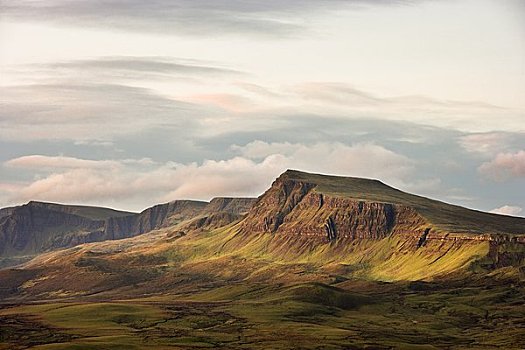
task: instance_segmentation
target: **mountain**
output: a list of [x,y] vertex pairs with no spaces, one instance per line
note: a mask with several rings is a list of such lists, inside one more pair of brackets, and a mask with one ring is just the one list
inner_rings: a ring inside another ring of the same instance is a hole
[[284,232],[320,236],[325,235],[328,239],[345,238],[384,238],[389,235],[406,234],[421,236],[426,232],[428,240],[437,237],[442,238],[447,234],[462,238],[497,239],[497,237],[513,240],[512,235],[525,234],[525,218],[504,216],[476,211],[407,193],[388,186],[377,180],[320,175],[288,170],[277,179],[272,186],[258,201],[246,220],[245,230],[252,232]]
[[[31,255],[90,242],[105,242],[42,255],[27,263],[25,268],[40,269],[45,260],[45,268],[68,269],[73,265],[81,269],[72,275],[75,279],[84,274],[89,275],[103,264],[105,271],[113,271],[113,279],[124,286],[128,283],[118,272],[121,264],[126,265],[126,277],[134,271],[128,259],[139,254],[155,263],[137,266],[135,280],[150,279],[146,289],[168,290],[164,281],[175,256],[177,264],[185,262],[185,273],[197,273],[192,267],[195,260],[218,280],[225,273],[233,273],[227,265],[237,258],[235,273],[245,273],[263,261],[278,262],[286,265],[308,263],[325,273],[345,276],[350,272],[351,277],[388,281],[413,280],[429,280],[458,273],[470,273],[475,270],[487,272],[506,267],[520,270],[525,264],[525,219],[475,211],[403,192],[375,180],[312,174],[289,170],[277,178],[269,189],[257,199],[243,198],[215,198],[209,202],[189,201],[176,201],[151,207],[137,214],[119,212],[115,214],[102,209],[69,207],[33,202],[14,209],[0,220],[3,256]],[[267,283],[276,279],[274,274],[253,274],[249,279]],[[47,288],[53,288],[54,279],[48,279]],[[99,220],[92,215],[93,211],[102,215]],[[104,284],[99,276],[92,281]]]
[[22,261],[16,257],[30,257],[42,252],[73,246],[84,243],[120,239],[131,237],[163,227],[171,226],[189,219],[208,217],[212,214],[225,213],[232,215],[222,222],[224,224],[240,218],[240,213],[246,211],[252,200],[247,198],[215,198],[210,203],[197,201],[179,200],[159,205],[146,209],[140,213],[133,213],[98,207],[65,205],[32,201],[22,206],[2,209],[0,213],[0,257],[4,259],[4,266]]
[[[406,349],[524,349],[525,299],[525,218],[496,215],[468,209],[403,192],[376,180],[321,175],[289,170],[277,178],[266,192],[256,199],[217,198],[208,202],[176,201],[149,208],[142,213],[89,219],[64,209],[61,214],[72,215],[67,224],[84,230],[83,220],[91,220],[110,239],[47,251],[16,267],[0,270],[0,348],[27,348],[34,345],[59,349],[86,348],[186,349],[210,347],[229,349]],[[86,234],[64,230],[54,235],[61,238]],[[13,217],[18,209],[9,208],[2,215],[1,222]],[[20,221],[43,220],[40,216],[30,216]],[[47,209],[46,217],[59,211]],[[24,231],[39,238],[40,232]]]
[[400,191],[377,180],[320,175],[290,170],[281,175],[264,194],[260,196],[244,220],[239,224],[233,237],[225,244],[224,249],[245,250],[252,256],[268,256],[281,261],[307,261],[317,264],[343,264],[351,266],[355,275],[382,280],[427,279],[475,266],[488,269],[509,266],[523,266],[525,262],[525,218],[498,215],[468,209]]

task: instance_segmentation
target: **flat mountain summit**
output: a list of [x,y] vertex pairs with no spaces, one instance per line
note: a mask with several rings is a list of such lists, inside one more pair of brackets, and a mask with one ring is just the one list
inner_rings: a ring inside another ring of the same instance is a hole
[[332,197],[341,197],[363,202],[387,203],[412,208],[427,219],[430,223],[443,230],[460,233],[482,233],[525,234],[525,218],[500,215],[473,210],[401,191],[385,184],[378,180],[361,178],[313,174],[294,170],[288,170],[279,177],[276,183],[285,182],[307,183],[313,185],[315,192]]
[[[25,327],[33,330],[35,344],[55,344],[56,348],[110,348],[124,344],[136,349],[214,347],[233,349],[258,348],[288,349],[293,348],[315,349],[315,343],[335,349],[390,349],[432,343],[437,348],[452,348],[456,344],[479,349],[516,349],[525,347],[522,330],[525,319],[525,218],[498,215],[472,210],[400,191],[377,180],[323,175],[289,170],[279,176],[259,198],[215,198],[209,202],[180,200],[154,206],[139,213],[122,212],[111,209],[36,202],[0,210],[0,254],[5,268],[0,270],[0,321],[9,326],[0,327],[0,348],[26,341],[15,336]],[[89,322],[70,323],[80,315]],[[494,338],[483,337],[486,331],[499,334]],[[386,327],[397,335],[391,336],[381,331]],[[60,339],[49,336],[60,333]]]

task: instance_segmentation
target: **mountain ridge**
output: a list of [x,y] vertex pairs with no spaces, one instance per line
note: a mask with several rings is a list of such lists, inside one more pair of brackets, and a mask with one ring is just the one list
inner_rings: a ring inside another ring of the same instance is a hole
[[[21,206],[4,208],[3,213],[0,217],[0,258],[7,258],[31,256],[47,251],[74,246],[80,244],[108,240],[128,238],[138,235],[163,227],[177,224],[186,220],[195,218],[202,214],[210,214],[220,198],[216,198],[214,203],[210,202],[186,200],[177,200],[147,208],[139,213],[126,212],[100,207],[74,205],[70,206],[61,204],[36,201],[31,201]],[[246,211],[245,206],[250,204],[250,200],[229,198],[223,210],[237,215],[239,211]],[[4,265],[8,265],[18,260],[7,259]],[[240,216],[233,216],[222,221],[238,219]]]

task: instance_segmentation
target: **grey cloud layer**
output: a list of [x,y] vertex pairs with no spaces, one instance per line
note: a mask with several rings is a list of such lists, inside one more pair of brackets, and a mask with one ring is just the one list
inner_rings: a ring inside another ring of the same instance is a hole
[[160,33],[165,32],[174,32],[190,34],[219,33],[238,33],[243,31],[265,35],[277,35],[289,34],[304,27],[297,17],[319,12],[371,5],[397,5],[417,3],[424,0],[327,0],[323,1],[313,0],[292,0],[288,1],[272,0],[261,1],[245,0],[154,0],[147,1],[135,0],[83,0],[79,1],[63,0],[50,0],[43,2],[37,2],[25,0],[1,0],[1,12],[8,18],[23,18],[40,21],[53,21],[71,25],[85,25],[155,31]]
[[39,139],[71,139],[76,140],[110,138],[115,135],[130,133],[155,125],[168,125],[175,128],[186,128],[195,123],[198,115],[205,115],[205,108],[200,106],[163,97],[147,89],[113,84],[78,84],[65,83],[61,84],[40,84],[0,88],[0,101],[2,108],[0,115],[0,137],[4,139],[30,140]]
[[67,61],[41,65],[36,65],[36,68],[40,67],[52,69],[91,70],[101,70],[118,71],[122,70],[135,72],[154,73],[167,73],[165,74],[178,73],[192,75],[218,75],[222,76],[227,75],[242,75],[246,74],[235,70],[207,65],[203,62],[161,57],[142,57],[118,56],[116,57],[105,57],[83,60]]
[[68,86],[73,81],[92,82],[99,85],[105,83],[109,85],[122,82],[127,83],[141,81],[155,81],[162,80],[167,81],[175,79],[179,82],[203,83],[202,80],[225,79],[239,79],[249,77],[248,73],[204,61],[170,57],[144,56],[105,56],[86,59],[70,60],[57,62],[38,64],[12,65],[4,69],[3,74],[19,80],[34,81],[45,84],[66,82]]

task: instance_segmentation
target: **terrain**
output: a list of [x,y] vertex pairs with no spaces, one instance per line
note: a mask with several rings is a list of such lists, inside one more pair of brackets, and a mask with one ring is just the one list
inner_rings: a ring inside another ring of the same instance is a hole
[[[86,210],[63,208],[61,213],[76,217],[65,230],[47,229],[38,220],[31,229],[12,232],[5,223],[12,222],[17,207],[1,211],[2,252],[30,252],[34,257],[20,265],[0,270],[0,349],[185,349],[189,348],[264,349],[525,349],[525,219],[475,211],[399,191],[376,180],[319,175],[289,170],[277,178],[269,189],[256,200],[240,198],[218,198],[208,202],[175,201],[148,209],[138,214],[95,209]],[[50,237],[60,245],[17,245],[10,243],[32,235]],[[53,214],[60,211],[54,205],[29,203],[22,210],[34,210],[41,205]],[[63,237],[93,237],[93,232],[99,232],[97,242]]]
[[181,221],[198,218],[205,221],[198,226],[222,225],[238,219],[242,213],[246,212],[254,199],[250,198],[216,198],[209,202],[178,200],[148,208],[139,213],[124,212],[107,208],[83,206],[64,205],[32,201],[22,206],[0,209],[0,267],[12,265],[28,260],[40,253],[77,245],[84,243],[119,239],[131,237],[163,227],[174,225]]

